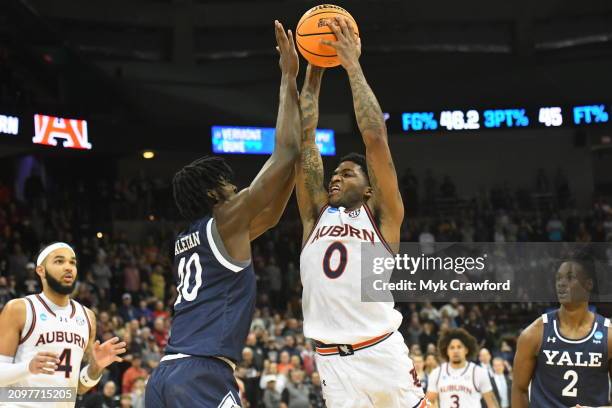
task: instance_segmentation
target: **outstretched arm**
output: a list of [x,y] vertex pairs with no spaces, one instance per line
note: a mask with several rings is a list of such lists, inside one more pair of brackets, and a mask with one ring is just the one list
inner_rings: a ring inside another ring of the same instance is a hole
[[253,241],[268,230],[276,226],[280,220],[292,193],[295,182],[294,178],[295,170],[292,169],[290,176],[283,187],[282,191],[278,194],[277,199],[272,201],[266,208],[251,221],[250,228],[250,240]]
[[[90,323],[91,330],[87,347],[85,352],[84,359],[88,363],[86,373],[89,378],[93,380],[98,380],[101,376],[104,369],[114,362],[121,362],[123,359],[119,355],[125,353],[127,344],[124,342],[120,342],[118,337],[115,337],[102,344],[96,340],[96,327],[97,327],[95,314],[90,309],[85,309]],[[81,395],[89,391],[92,386],[87,386],[80,380],[78,384],[77,393]],[[81,379],[82,373],[79,376]]]
[[[291,31],[286,32],[281,24],[276,20],[275,27],[277,46],[280,55],[279,64],[282,72],[279,99],[279,105],[276,126],[274,151],[252,182],[249,186],[238,193],[226,215],[226,219],[218,225],[221,236],[228,239],[236,232],[244,231],[244,226],[248,226],[249,238],[253,239],[270,227],[274,220],[279,218],[289,197],[294,180],[293,169],[299,154],[299,137],[301,126],[296,79],[299,67],[298,57]],[[256,220],[259,216],[267,219]]]
[[319,115],[319,95],[322,77],[325,69],[308,64],[305,80],[299,100],[302,118],[302,122],[300,158],[296,164],[296,193],[299,210],[303,226],[303,240],[306,239],[312,228],[318,214],[327,201],[327,196],[324,185],[324,170],[320,152],[315,142],[315,136]]
[[381,223],[380,227],[385,239],[390,242],[399,242],[399,226],[403,220],[404,210],[395,169],[388,143],[387,133],[383,113],[373,92],[366,80],[359,62],[361,47],[360,39],[354,31],[346,18],[339,18],[328,23],[337,38],[336,42],[324,41],[325,44],[335,48],[341,63],[347,72],[352,92],[355,113],[358,124],[366,149],[366,156],[370,181],[374,193],[372,206]]

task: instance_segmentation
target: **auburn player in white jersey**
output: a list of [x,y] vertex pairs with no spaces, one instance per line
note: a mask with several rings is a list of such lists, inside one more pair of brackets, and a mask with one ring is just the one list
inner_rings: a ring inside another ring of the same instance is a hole
[[[96,320],[94,312],[69,298],[76,284],[77,272],[75,251],[67,243],[55,243],[42,250],[37,259],[36,271],[42,282],[43,293],[12,300],[7,303],[0,316],[0,388],[15,387],[41,388],[46,387],[68,387],[80,394],[85,393],[99,381],[103,369],[115,361],[123,361],[119,355],[125,352],[126,344],[115,337],[102,344],[95,340]],[[76,394],[71,402],[47,402],[40,393],[38,400],[29,402],[15,399],[9,402],[0,402],[0,407],[74,407]],[[84,357],[89,361],[88,365],[80,369]],[[53,394],[62,398],[65,393]]]
[[481,399],[485,401],[487,408],[500,408],[493,391],[491,382],[486,369],[468,360],[475,356],[478,348],[476,339],[465,330],[460,328],[447,331],[439,338],[438,349],[446,362],[432,371],[428,380],[427,398],[438,408],[481,407]]
[[366,149],[366,155],[351,154],[342,159],[334,172],[326,192],[321,156],[314,139],[318,118],[318,97],[323,69],[309,65],[300,99],[303,130],[300,161],[296,166],[297,199],[304,230],[300,267],[303,291],[304,334],[316,342],[316,363],[321,376],[325,401],[328,408],[348,407],[407,408],[426,406],[426,400],[402,336],[397,330],[403,318],[391,302],[361,302],[361,244],[367,242],[387,246],[386,242],[398,243],[404,211],[392,158],[388,144],[385,123],[381,109],[359,65],[360,42],[344,18],[328,22],[338,41],[325,43],[335,49],[349,78],[357,121]]

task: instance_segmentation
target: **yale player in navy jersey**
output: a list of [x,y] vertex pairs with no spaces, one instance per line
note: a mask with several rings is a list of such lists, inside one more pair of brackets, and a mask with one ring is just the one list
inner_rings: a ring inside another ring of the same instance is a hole
[[545,314],[530,325],[519,337],[515,359],[514,379],[512,390],[512,408],[551,408],[572,407],[579,405],[591,407],[600,407],[609,405],[609,377],[612,342],[609,335],[609,320],[588,310],[588,301],[595,285],[594,262],[587,252],[583,252],[562,263],[557,272],[556,279],[556,289],[560,307],[557,311]]
[[253,315],[256,287],[251,255],[250,242],[277,223],[293,190],[295,162],[299,153],[299,138],[301,127],[296,80],[299,64],[291,31],[286,34],[280,22],[274,22],[282,75],[274,152],[249,187],[238,192],[230,180],[232,171],[221,158],[205,157],[187,165],[174,176],[173,185],[175,201],[182,216],[192,224],[176,238],[174,263],[179,277],[178,293],[169,341],[159,367],[154,371],[147,385],[146,407],[176,407],[231,408],[240,406],[240,397],[233,370],[240,358]]

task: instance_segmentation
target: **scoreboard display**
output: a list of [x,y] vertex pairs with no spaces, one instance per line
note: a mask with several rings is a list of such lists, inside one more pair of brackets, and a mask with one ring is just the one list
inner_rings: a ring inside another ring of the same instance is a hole
[[612,104],[595,103],[582,105],[564,106],[549,105],[533,108],[517,107],[482,109],[446,109],[438,111],[424,111],[404,112],[397,114],[387,114],[387,124],[393,132],[410,133],[473,130],[504,129],[523,129],[590,126],[610,124],[610,115]]
[[[217,126],[212,126],[211,132],[212,146],[213,153],[222,154],[271,154],[274,149],[275,128],[255,127]],[[334,156],[336,151],[334,135],[334,131],[330,129],[316,129],[315,141],[322,156]]]

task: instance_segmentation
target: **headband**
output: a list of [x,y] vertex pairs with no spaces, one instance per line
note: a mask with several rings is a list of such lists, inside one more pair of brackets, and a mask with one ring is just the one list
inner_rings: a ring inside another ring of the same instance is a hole
[[36,266],[42,265],[42,264],[46,257],[52,252],[58,249],[65,248],[71,250],[74,255],[76,256],[74,249],[69,245],[65,243],[61,242],[58,242],[53,244],[46,247],[40,254],[37,259]]

